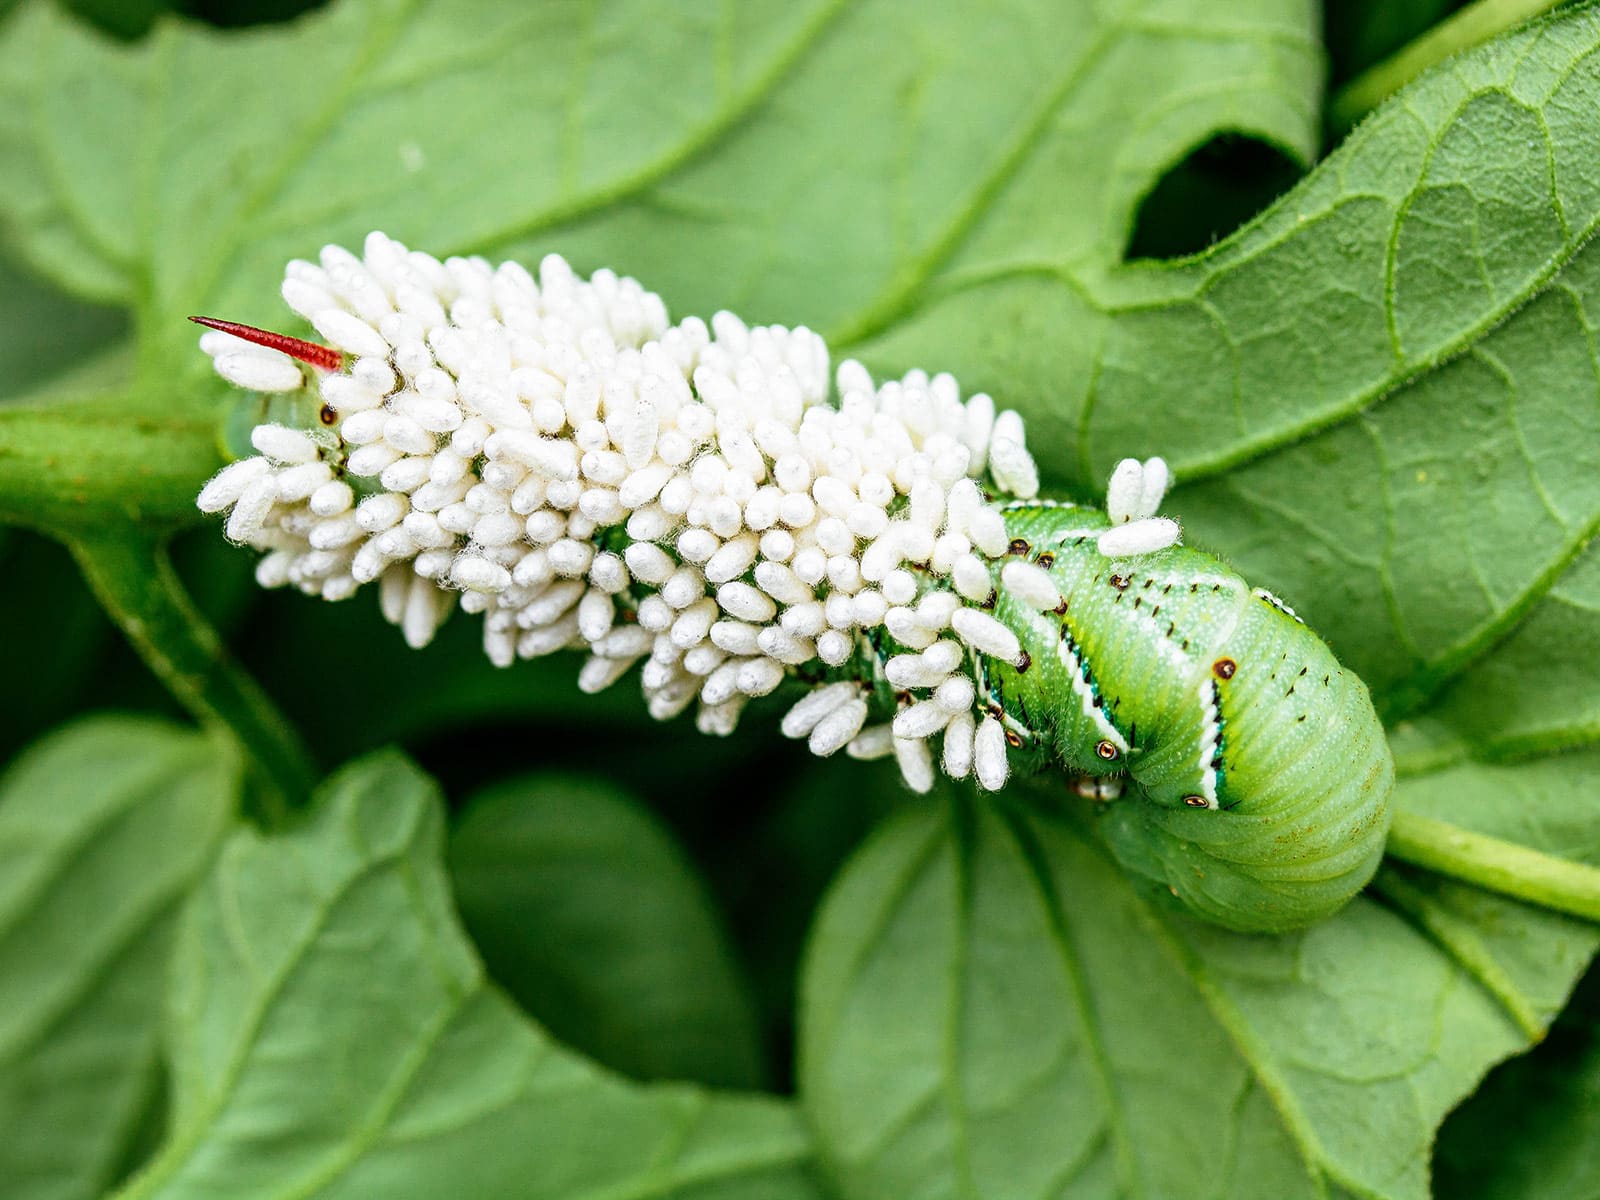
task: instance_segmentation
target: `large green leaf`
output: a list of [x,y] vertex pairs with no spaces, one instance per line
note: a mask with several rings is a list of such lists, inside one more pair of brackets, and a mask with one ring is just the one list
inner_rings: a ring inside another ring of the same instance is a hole
[[1597,942],[1592,926],[1496,901],[1473,930],[1504,923],[1508,934],[1469,959],[1456,942],[1413,920],[1405,907],[1362,897],[1333,919],[1298,934],[1273,938],[1230,934],[1189,919],[1140,894],[1077,823],[1058,814],[959,799],[899,816],[849,866],[825,904],[810,951],[802,1000],[801,1092],[827,1161],[848,1197],[1262,1197],[1425,1197],[1433,1130],[1494,1062],[1529,1045],[1527,1019],[1547,1023]]
[[1426,713],[1400,727],[1398,743],[1402,769],[1418,772],[1475,759],[1504,763],[1564,749],[1594,746],[1600,739],[1600,693],[1594,667],[1600,660],[1600,553],[1586,552],[1492,654],[1480,660],[1443,690]]
[[1192,541],[1226,552],[1242,570],[1288,597],[1365,677],[1389,712],[1408,710],[1485,652],[1543,595],[1600,524],[1600,437],[1588,305],[1600,258],[1580,249],[1600,214],[1600,170],[1595,169],[1596,15],[1586,8],[1455,60],[1397,98],[1260,221],[1202,257],[1170,266],[1115,269],[1076,283],[1063,277],[1066,259],[1009,266],[998,259],[972,263],[880,342],[898,360],[972,355],[980,379],[994,348],[960,329],[1062,329],[1050,345],[1012,356],[1004,394],[1033,400],[1031,429],[1045,460],[1091,481],[1119,455],[1161,449],[1191,486],[1178,495]]
[[120,1176],[160,1093],[158,1033],[173,935],[181,902],[204,872],[235,815],[238,785],[236,765],[209,740],[159,721],[95,717],[64,727],[17,760],[0,780],[0,1177],[10,1200],[68,1200],[98,1196]]
[[450,870],[462,918],[492,976],[525,1010],[564,1042],[635,1078],[692,1080],[725,1087],[756,1087],[764,1076],[754,1005],[711,900],[697,872],[660,822],[627,793],[581,776],[546,773],[510,779],[472,798],[450,841]]
[[325,784],[309,824],[277,839],[241,832],[226,847],[185,917],[175,966],[169,1036],[174,1101],[166,1144],[125,1197],[275,1196],[364,1197],[679,1197],[697,1200],[807,1200],[818,1195],[807,1179],[809,1144],[790,1108],[775,1099],[716,1094],[685,1085],[645,1087],[624,1082],[555,1043],[488,983],[456,921],[443,868],[441,805],[431,782],[396,753],[362,759]]

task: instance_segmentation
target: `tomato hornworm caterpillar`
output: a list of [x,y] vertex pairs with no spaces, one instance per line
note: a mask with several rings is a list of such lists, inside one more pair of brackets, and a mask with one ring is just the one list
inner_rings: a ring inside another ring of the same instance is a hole
[[516,264],[432,258],[373,233],[360,257],[329,246],[318,263],[290,263],[282,294],[330,346],[209,319],[201,344],[225,379],[265,395],[273,419],[250,431],[255,454],[227,466],[200,493],[202,510],[227,513],[227,536],[264,550],[257,579],[337,600],[378,581],[384,613],[421,647],[455,606],[484,615],[484,649],[498,665],[573,647],[589,651],[578,685],[595,692],[638,665],[651,714],[665,720],[693,706],[702,732],[730,734],[748,700],[788,687],[801,693],[781,724],[818,754],[893,755],[914,790],[933,786],[936,747],[945,773],[997,791],[1014,772],[1061,769],[1077,793],[1099,801],[1099,828],[1122,863],[1204,917],[1241,930],[1292,929],[1333,912],[1367,882],[1383,852],[1393,771],[1385,737],[1362,684],[1284,604],[1180,540],[1178,524],[1155,514],[1168,484],[1164,462],[1125,460],[1112,476],[1105,511],[1042,498],[1020,418],[981,394],[962,399],[953,377],[915,372],[880,385],[850,360],[830,379],[826,345],[805,328],[748,327],[729,314],[670,325],[660,298],[605,270],[584,281],[552,255],[535,278]]

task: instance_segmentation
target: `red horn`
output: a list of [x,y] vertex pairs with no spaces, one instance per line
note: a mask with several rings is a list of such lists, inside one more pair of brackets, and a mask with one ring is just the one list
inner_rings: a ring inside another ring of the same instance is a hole
[[345,361],[342,352],[321,344],[235,322],[202,316],[189,316],[191,322],[235,336],[251,343],[282,352],[293,358],[325,371],[338,371]]

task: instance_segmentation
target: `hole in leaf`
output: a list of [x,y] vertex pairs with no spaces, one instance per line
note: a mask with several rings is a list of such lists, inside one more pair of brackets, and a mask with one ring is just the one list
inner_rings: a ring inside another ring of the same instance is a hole
[[1201,145],[1160,180],[1140,205],[1126,258],[1178,258],[1199,252],[1229,234],[1265,208],[1298,180],[1302,169],[1277,148],[1252,137],[1226,132]]

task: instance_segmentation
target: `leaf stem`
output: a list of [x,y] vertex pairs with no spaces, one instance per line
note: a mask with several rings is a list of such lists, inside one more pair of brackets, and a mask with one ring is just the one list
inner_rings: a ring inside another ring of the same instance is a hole
[[1477,0],[1436,25],[1389,58],[1368,69],[1340,90],[1330,104],[1328,118],[1330,127],[1341,135],[1381,102],[1426,69],[1459,52],[1471,48],[1535,16],[1555,8],[1566,0]]
[[1386,849],[1395,858],[1514,898],[1595,921],[1600,921],[1600,869],[1531,849],[1432,818],[1402,811],[1396,814]]
[[75,538],[68,544],[94,594],[153,672],[204,727],[221,733],[238,746],[258,785],[260,819],[269,827],[280,825],[290,809],[302,804],[316,779],[311,758],[294,729],[250,676],[232,659],[213,628],[197,610],[172,565],[165,544],[124,525],[97,536]]
[[214,421],[203,421],[168,404],[165,409],[142,394],[106,392],[37,404],[0,405],[0,521],[22,525],[53,536],[97,536],[109,521],[168,532],[199,522],[193,499],[208,475],[221,464]]

